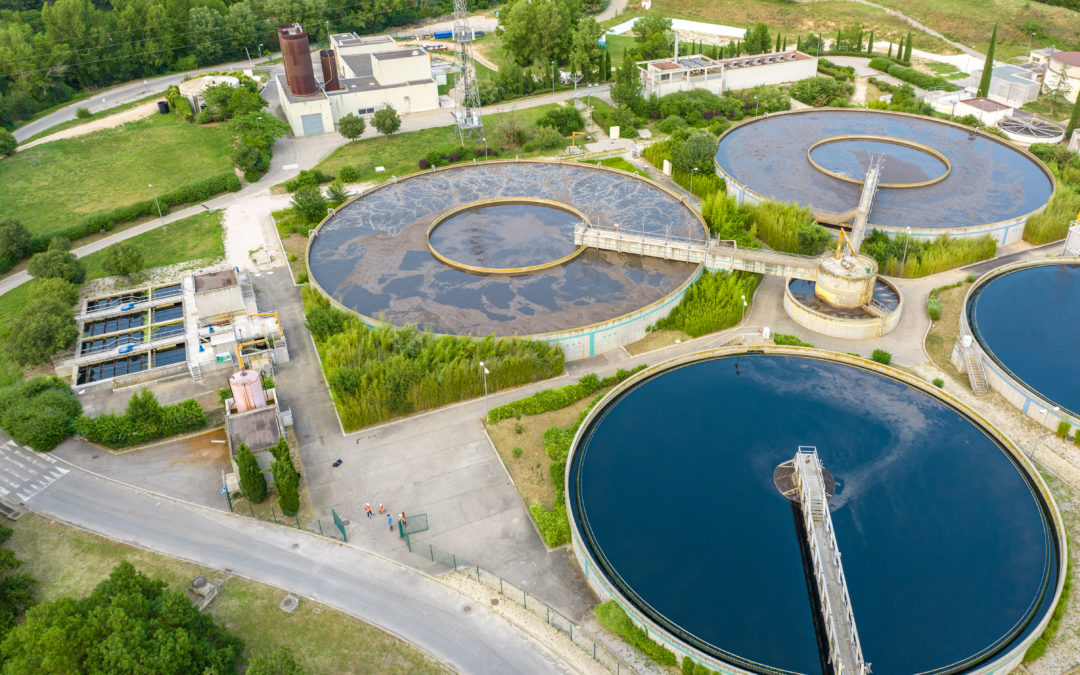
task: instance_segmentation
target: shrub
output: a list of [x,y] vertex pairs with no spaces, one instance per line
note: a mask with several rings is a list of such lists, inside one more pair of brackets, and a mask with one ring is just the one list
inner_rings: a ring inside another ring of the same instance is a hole
[[561,146],[564,142],[564,138],[555,128],[549,127],[539,127],[530,142],[526,144],[526,152],[532,151],[527,149],[530,143],[537,149],[553,149]]
[[82,284],[85,279],[85,267],[71,252],[60,250],[52,250],[35,254],[31,259],[28,266],[28,273],[35,278],[60,278],[76,285]]
[[341,183],[351,183],[359,181],[359,173],[355,166],[349,165],[345,165],[339,170],[337,178]]
[[523,454],[523,449],[519,446],[515,446],[511,452],[513,459],[520,459]]
[[717,271],[704,273],[686,292],[680,302],[669,315],[656,323],[657,328],[680,330],[693,337],[697,337],[739,324],[743,314],[743,295],[749,303],[762,275],[750,273]]
[[87,119],[93,116],[88,108],[84,107],[79,107],[76,111],[76,117],[79,119]]
[[351,113],[343,116],[339,120],[339,133],[347,139],[352,140],[360,137],[364,132],[366,128],[366,124],[363,118]]
[[926,302],[926,309],[931,320],[935,321],[940,320],[943,309],[940,301],[933,297],[929,297]]
[[685,119],[675,115],[669,115],[658,125],[660,130],[665,133],[671,134],[678,129],[684,129],[689,127],[689,125]]
[[887,69],[888,74],[901,80],[923,89],[940,89],[946,91],[953,91],[959,88],[955,84],[941,77],[927,74],[910,67],[894,64]]
[[888,365],[891,363],[892,355],[887,351],[880,349],[874,349],[871,355],[871,359],[874,361],[884,365]]
[[[620,136],[624,138],[636,138],[638,135],[638,118],[631,109],[624,106],[620,106],[612,110],[610,115],[609,124],[620,127]],[[605,126],[603,130],[607,131],[609,129]]]
[[640,365],[632,370],[618,369],[614,375],[601,379],[593,373],[582,376],[577,383],[556,388],[543,390],[532,395],[491,409],[488,416],[489,424],[515,417],[536,415],[560,409],[569,406],[601,389],[620,383],[631,375],[645,368],[645,365]]
[[561,106],[548,111],[541,117],[535,123],[537,127],[549,127],[557,129],[562,136],[568,135],[575,131],[582,131],[585,127],[584,119],[581,114],[573,104],[569,106]]
[[249,447],[242,442],[237,449],[236,458],[242,494],[251,502],[258,503],[264,500],[267,494],[267,486],[265,477],[259,468],[257,461]]
[[630,618],[615,600],[610,600],[595,606],[594,611],[597,619],[607,628],[644,654],[658,663],[665,666],[673,666],[677,663],[675,656],[671,651],[651,639],[646,631],[634,624]]
[[1056,433],[1058,437],[1063,439],[1068,436],[1071,429],[1071,425],[1068,421],[1064,420],[1060,420],[1057,427]]
[[773,333],[773,340],[776,345],[795,346],[811,348],[815,345],[805,342],[794,335],[787,334]]
[[72,247],[71,240],[62,235],[58,235],[51,237],[46,250],[53,250],[70,251]]
[[335,180],[328,186],[327,190],[326,199],[330,202],[340,204],[346,201],[350,197],[341,182]]
[[988,236],[976,238],[954,238],[944,235],[928,242],[904,235],[892,237],[876,230],[865,238],[860,250],[877,261],[880,273],[890,276],[902,276],[908,278],[920,277],[991,258],[996,254],[997,243]]
[[11,132],[4,128],[0,127],[0,156],[6,157],[15,154],[18,142]]
[[302,187],[313,187],[317,188],[320,184],[331,181],[333,177],[316,168],[310,170],[301,170],[296,177],[285,182],[285,187],[288,192],[295,192]]
[[556,501],[553,510],[549,511],[536,502],[530,506],[530,512],[546,545],[550,548],[557,547],[570,541],[570,528],[564,505],[561,501]]
[[105,271],[111,276],[120,276],[127,277],[143,268],[144,263],[143,258],[138,249],[128,242],[120,242],[110,246],[106,249],[103,264]]
[[95,417],[82,417],[76,423],[76,432],[88,440],[115,449],[142,444],[159,439],[199,430],[207,425],[207,416],[196,399],[189,399],[167,406],[161,406],[151,391],[144,389],[132,395],[123,414],[104,413]]
[[310,281],[308,275],[306,272],[302,272],[297,275],[296,280],[296,284],[306,284]]
[[693,133],[684,141],[672,149],[672,161],[673,167],[683,171],[689,172],[695,169],[701,173],[703,177],[715,173],[713,166],[713,158],[716,152],[717,144],[717,139],[707,131],[701,130]]
[[307,287],[303,292],[309,329],[315,339],[329,387],[345,428],[351,430],[389,419],[483,395],[484,389],[479,363],[483,361],[488,369],[487,385],[489,393],[550,377],[563,371],[564,355],[558,346],[516,338],[434,336],[415,328],[369,327],[357,318],[332,308],[328,299]]
[[943,388],[945,383],[943,379],[941,378],[935,378],[932,382],[935,386],[939,388]]
[[320,187],[305,186],[299,188],[294,192],[291,204],[295,214],[306,223],[315,224],[321,221],[327,214],[327,203],[321,192]]
[[1059,183],[1058,189],[1048,203],[1044,210],[1028,218],[1024,230],[1023,237],[1025,241],[1037,245],[1059,240],[1064,238],[1072,221],[1080,210],[1080,191],[1070,186]]
[[31,235],[24,225],[13,219],[5,218],[0,220],[0,272],[4,272],[13,266],[30,251],[31,241]]
[[432,167],[430,163],[426,158],[421,158],[418,162],[418,168],[421,170],[426,170]]
[[871,58],[868,64],[871,68],[887,73],[890,68],[895,65],[898,65],[896,61],[882,56],[876,56]]
[[791,97],[813,107],[834,106],[842,107],[847,104],[854,90],[853,85],[839,81],[831,77],[815,77],[797,82],[791,89]]
[[38,451],[50,451],[73,432],[73,420],[81,414],[81,404],[68,384],[54,376],[32,378],[0,390],[0,427],[18,443],[28,445]]
[[[8,357],[17,364],[25,366],[34,365],[47,361],[53,353],[70,347],[75,343],[78,333],[75,325],[73,307],[69,297],[40,295],[24,307],[11,319],[11,327],[6,338],[4,347]],[[75,287],[62,279],[48,279],[49,282],[68,284],[71,288]]]

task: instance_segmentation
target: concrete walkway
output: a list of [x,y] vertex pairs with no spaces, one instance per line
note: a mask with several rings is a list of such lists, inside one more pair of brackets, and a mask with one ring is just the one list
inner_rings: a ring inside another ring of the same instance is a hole
[[30,510],[110,538],[291,591],[370,622],[410,642],[462,673],[516,673],[571,672],[557,657],[532,641],[521,631],[482,606],[478,606],[433,579],[375,555],[324,538],[151,495],[75,469],[29,500]]

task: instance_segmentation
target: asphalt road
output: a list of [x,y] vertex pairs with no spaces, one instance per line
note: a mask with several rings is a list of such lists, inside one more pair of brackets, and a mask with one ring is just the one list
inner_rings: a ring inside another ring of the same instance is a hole
[[510,623],[433,579],[391,561],[333,541],[299,531],[188,504],[136,490],[76,469],[70,471],[28,500],[27,505],[34,512],[118,540],[285,589],[357,616],[410,642],[462,673],[533,673],[570,672],[568,667]]

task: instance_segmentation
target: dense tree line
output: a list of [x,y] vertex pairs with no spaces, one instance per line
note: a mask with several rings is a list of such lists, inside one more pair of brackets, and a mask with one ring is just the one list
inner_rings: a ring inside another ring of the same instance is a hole
[[[313,41],[325,40],[327,25],[331,31],[377,32],[386,28],[452,12],[451,0],[383,0],[356,4],[347,0],[128,0],[57,0],[51,3],[9,0],[0,11],[0,126],[9,127],[43,109],[68,100],[78,92],[136,79],[246,58],[245,47],[252,55],[277,49],[276,25],[291,22],[302,22]],[[471,8],[486,8],[489,0],[470,0]]]

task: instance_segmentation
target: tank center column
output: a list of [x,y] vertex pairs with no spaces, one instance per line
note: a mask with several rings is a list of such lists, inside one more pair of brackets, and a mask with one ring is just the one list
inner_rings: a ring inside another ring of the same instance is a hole
[[848,308],[855,308],[864,306],[872,300],[878,271],[877,263],[872,257],[861,254],[845,255],[838,258],[831,254],[825,254],[818,263],[818,275],[815,286],[815,293],[818,298],[835,307]]

